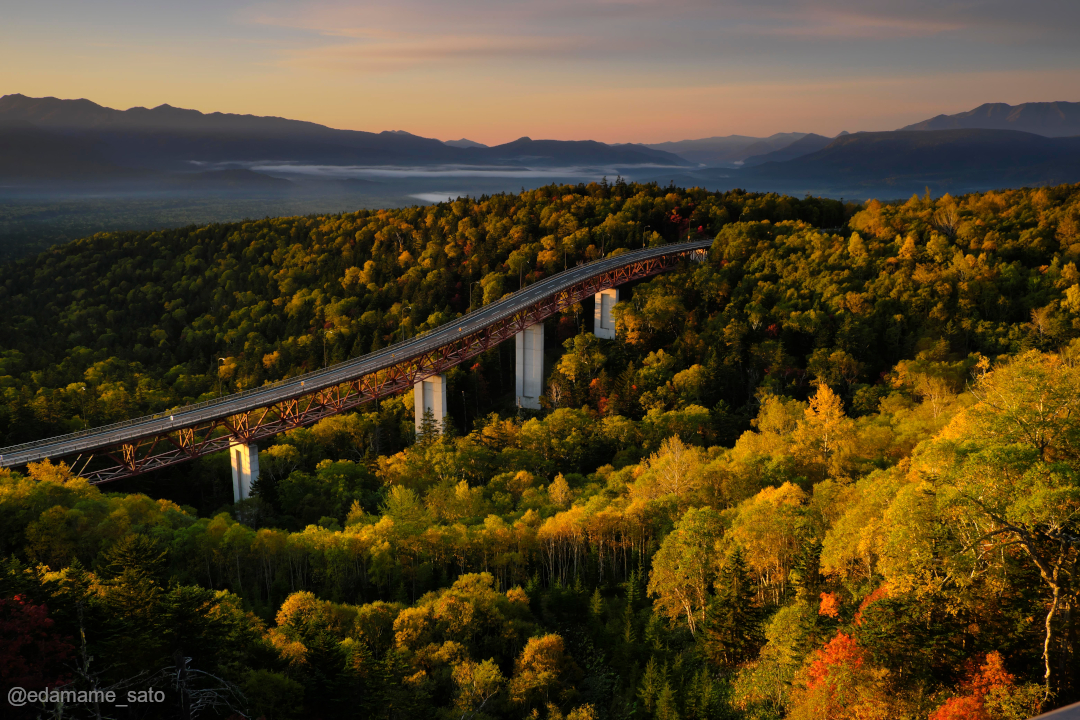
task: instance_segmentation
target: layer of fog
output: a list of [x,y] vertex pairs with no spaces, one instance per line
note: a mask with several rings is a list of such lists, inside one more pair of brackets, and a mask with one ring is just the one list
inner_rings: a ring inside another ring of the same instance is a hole
[[461,197],[474,197],[478,193],[465,191],[448,191],[444,192],[436,192],[414,193],[409,195],[409,197],[415,198],[427,203],[436,204],[442,202],[452,202]]
[[650,164],[617,167],[613,166],[586,166],[534,167],[523,165],[488,165],[386,166],[326,165],[274,162],[192,163],[202,169],[243,168],[271,176],[294,180],[306,178],[319,179],[367,179],[382,178],[386,179],[431,178],[502,178],[515,179],[556,180],[570,178],[592,179],[641,176],[675,168],[666,165]]

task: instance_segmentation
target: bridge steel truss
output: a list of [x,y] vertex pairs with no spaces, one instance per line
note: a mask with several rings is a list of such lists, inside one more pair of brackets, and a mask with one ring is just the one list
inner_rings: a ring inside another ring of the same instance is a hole
[[[411,388],[416,382],[441,373],[495,347],[500,343],[570,306],[606,289],[659,274],[676,266],[685,258],[697,261],[703,260],[707,251],[696,242],[697,247],[678,250],[672,246],[670,254],[631,260],[623,265],[591,276],[542,297],[527,306],[437,347],[406,356],[374,372],[341,383],[292,396],[261,407],[148,434],[119,443],[104,443],[96,447],[79,470],[77,466],[85,451],[72,464],[73,470],[94,485],[134,476],[228,449],[237,443],[248,444],[297,428],[309,426],[329,416],[352,410],[379,398],[390,396]],[[467,317],[454,321],[461,324]]]

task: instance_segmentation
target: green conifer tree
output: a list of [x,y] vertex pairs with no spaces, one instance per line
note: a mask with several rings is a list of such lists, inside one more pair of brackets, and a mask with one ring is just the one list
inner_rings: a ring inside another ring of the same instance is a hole
[[661,671],[654,655],[649,661],[642,676],[638,694],[646,711],[651,714],[656,706],[656,701],[662,686],[664,685]]
[[704,637],[706,655],[716,664],[735,666],[751,656],[760,642],[760,614],[754,603],[755,594],[744,557],[740,548],[736,547],[728,555],[715,584],[716,594],[711,600],[706,615],[706,627]]
[[439,424],[435,419],[432,409],[425,409],[417,435],[417,443],[425,445],[429,444],[437,440],[441,434]]
[[674,692],[669,681],[665,681],[656,701],[656,710],[655,715],[658,720],[679,720],[680,716],[678,711]]
[[590,599],[590,614],[593,619],[597,620],[601,620],[605,609],[605,603],[602,595],[597,587]]

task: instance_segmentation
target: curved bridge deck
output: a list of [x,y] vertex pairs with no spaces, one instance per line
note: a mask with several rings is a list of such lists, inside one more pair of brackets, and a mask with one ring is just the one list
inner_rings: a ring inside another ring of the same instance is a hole
[[438,374],[484,352],[521,331],[602,290],[661,273],[685,259],[701,260],[711,245],[712,240],[680,243],[632,251],[566,270],[434,330],[382,350],[317,371],[217,399],[119,423],[0,449],[0,467],[15,467],[42,460],[77,456],[73,466],[87,456],[79,474],[95,483],[116,480],[228,449],[231,444],[254,442],[294,428],[311,425],[321,419],[407,389],[417,381]]

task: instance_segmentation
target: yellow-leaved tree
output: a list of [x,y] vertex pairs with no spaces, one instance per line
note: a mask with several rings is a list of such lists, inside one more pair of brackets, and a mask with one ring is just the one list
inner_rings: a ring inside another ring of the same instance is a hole
[[717,560],[714,546],[721,532],[720,517],[712,507],[690,508],[679,520],[672,531],[665,537],[653,559],[653,566],[649,576],[648,594],[655,597],[654,606],[658,612],[668,617],[674,623],[682,617],[693,635],[704,621],[709,589],[715,577]]
[[[984,531],[969,545],[971,552],[987,553],[988,548],[1018,546],[1035,568],[1048,593],[1043,649],[1045,691],[1048,698],[1054,691],[1052,654],[1054,650],[1071,656],[1070,644],[1056,642],[1056,625],[1060,611],[1072,612],[1075,599],[1068,590],[1080,562],[1080,367],[1066,356],[1030,351],[1005,362],[978,378],[973,391],[979,402],[942,433],[954,453],[953,464],[945,474],[956,508]],[[1064,666],[1072,665],[1073,658],[1065,657]]]
[[796,561],[806,528],[805,515],[806,493],[798,487],[786,482],[779,487],[766,488],[740,505],[729,532],[729,538],[743,548],[746,560],[755,573],[763,601],[779,603],[785,592],[789,574]]
[[515,664],[515,672],[508,686],[511,699],[514,703],[523,706],[527,709],[553,700],[560,701],[569,681],[573,679],[578,669],[571,659],[566,655],[563,638],[554,632],[542,636],[529,638]]
[[920,446],[912,457],[910,469],[882,517],[881,570],[894,586],[924,592],[958,591],[971,579],[990,573],[1006,573],[1011,565],[1023,565],[1040,580],[1043,595],[1042,644],[1044,699],[1058,692],[1057,668],[1075,664],[1074,649],[1062,637],[1062,615],[1075,611],[1076,600],[1071,580],[1080,568],[1080,368],[1068,356],[1031,351],[1004,361],[977,377],[971,392],[979,402],[953,419],[933,440]]
[[818,385],[818,390],[809,400],[809,406],[794,430],[793,439],[795,454],[801,461],[806,472],[816,481],[830,476],[839,477],[847,474],[846,461],[851,452],[854,436],[854,422],[846,416],[841,398],[823,383]]

